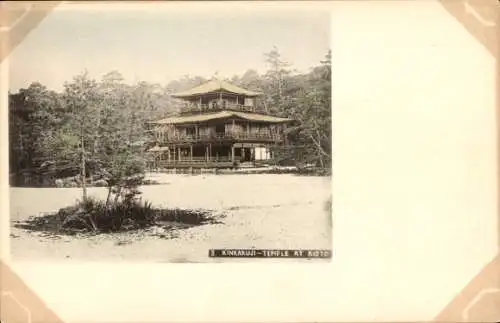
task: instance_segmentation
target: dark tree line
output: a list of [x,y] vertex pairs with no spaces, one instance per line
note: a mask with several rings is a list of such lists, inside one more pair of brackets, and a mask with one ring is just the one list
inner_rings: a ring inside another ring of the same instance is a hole
[[[179,113],[180,103],[170,97],[171,93],[198,85],[207,80],[201,77],[188,75],[164,85],[142,82],[131,85],[126,83],[119,72],[111,71],[98,80],[92,79],[85,71],[64,84],[64,90],[58,93],[36,82],[27,87],[9,95],[10,173],[15,174],[25,170],[41,169],[50,163],[59,165],[56,170],[85,175],[94,172],[105,172],[109,183],[116,184],[125,176],[133,174],[135,169],[140,169],[145,157],[144,146],[150,139],[145,129],[146,122]],[[283,60],[276,46],[263,56],[269,66],[266,73],[260,74],[250,69],[242,75],[233,76],[229,81],[248,89],[263,92],[264,96],[258,102],[270,113],[295,119],[297,123],[287,131],[292,148],[275,151],[278,162],[286,163],[294,160],[300,163],[313,163],[324,168],[331,167],[331,53],[327,53],[324,60],[320,62],[307,73],[295,73],[291,64]]]

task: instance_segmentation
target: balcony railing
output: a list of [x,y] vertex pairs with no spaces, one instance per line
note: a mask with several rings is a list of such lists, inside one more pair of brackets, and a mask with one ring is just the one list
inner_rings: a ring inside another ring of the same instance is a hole
[[239,111],[246,112],[252,112],[265,113],[265,109],[261,107],[250,106],[238,104],[223,101],[221,102],[215,102],[208,104],[197,104],[193,103],[185,106],[181,108],[181,113],[206,112],[229,110]]
[[176,159],[164,160],[158,160],[155,162],[151,163],[150,167],[155,168],[184,168],[191,167],[195,168],[228,167],[233,167],[234,165],[230,157],[225,156],[209,157],[195,157],[184,156],[180,160]]
[[215,133],[201,134],[179,135],[175,135],[165,136],[161,142],[167,143],[186,142],[211,141],[237,140],[244,141],[254,141],[277,142],[281,142],[283,139],[282,135],[278,134],[264,134],[256,133],[234,132],[227,132],[223,133]]
[[168,159],[164,159],[158,162],[161,163],[206,163],[227,162],[231,162],[231,158],[227,156],[220,156],[202,157],[198,157],[182,156],[180,160],[178,158],[169,160]]

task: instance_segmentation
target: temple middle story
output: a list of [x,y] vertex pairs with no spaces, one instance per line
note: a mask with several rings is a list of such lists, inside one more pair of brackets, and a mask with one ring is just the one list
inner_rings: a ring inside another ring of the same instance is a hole
[[186,91],[175,93],[173,97],[182,100],[183,106],[179,115],[151,122],[149,126],[155,137],[155,146],[148,150],[154,157],[152,167],[169,169],[182,168],[219,168],[252,167],[274,158],[270,148],[275,145],[288,145],[284,131],[293,120],[268,114],[263,108],[257,105],[257,99],[262,93],[246,90],[223,80],[213,79],[205,83]]

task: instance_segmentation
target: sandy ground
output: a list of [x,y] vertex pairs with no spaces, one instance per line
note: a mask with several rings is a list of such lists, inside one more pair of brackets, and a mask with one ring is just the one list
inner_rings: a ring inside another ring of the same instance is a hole
[[[208,258],[208,248],[331,249],[331,237],[330,214],[325,211],[325,204],[331,193],[330,179],[319,177],[303,177],[288,175],[202,175],[194,176],[180,175],[150,174],[151,178],[165,184],[143,187],[143,198],[151,201],[155,206],[210,209],[223,212],[227,215],[222,220],[223,224],[204,225],[180,231],[177,238],[165,239],[150,235],[126,234],[102,235],[86,238],[61,236],[57,238],[46,236],[38,232],[31,232],[11,226],[11,251],[13,260],[62,261],[126,261],[189,262],[228,261],[228,259]],[[81,191],[75,188],[10,188],[11,222],[53,211],[71,204],[80,197]],[[105,188],[89,188],[89,196],[105,197]],[[248,259],[231,259],[231,261],[248,261]]]

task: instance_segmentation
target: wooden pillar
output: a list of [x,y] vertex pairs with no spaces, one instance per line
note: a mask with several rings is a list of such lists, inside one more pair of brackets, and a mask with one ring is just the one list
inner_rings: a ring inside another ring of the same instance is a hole
[[209,154],[208,152],[209,160],[212,156],[212,146],[210,142],[209,147]]
[[178,147],[178,160],[181,161],[181,149],[182,148]]
[[192,162],[193,158],[193,145],[190,145],[190,159]]
[[209,159],[209,147],[207,144],[205,151],[205,157],[208,162]]
[[231,131],[234,136],[235,128],[235,121],[233,118],[232,123],[232,127]]
[[231,160],[234,164],[235,158],[235,148],[233,143],[231,146]]
[[168,150],[168,160],[170,163],[171,159],[171,153],[169,148]]
[[197,139],[199,134],[199,129],[197,124],[195,124],[195,132]]
[[282,137],[283,143],[283,145],[287,145],[287,137],[285,133],[287,126],[287,125],[285,122],[282,127],[282,130],[281,135],[283,138]]

